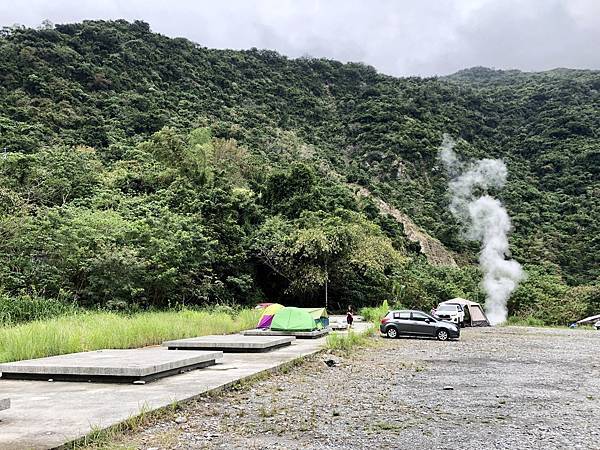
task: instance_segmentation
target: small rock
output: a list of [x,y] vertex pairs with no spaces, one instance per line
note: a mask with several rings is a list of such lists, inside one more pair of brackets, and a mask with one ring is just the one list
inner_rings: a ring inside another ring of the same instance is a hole
[[175,423],[180,424],[186,423],[187,422],[187,418],[183,416],[177,416],[179,417],[175,418]]

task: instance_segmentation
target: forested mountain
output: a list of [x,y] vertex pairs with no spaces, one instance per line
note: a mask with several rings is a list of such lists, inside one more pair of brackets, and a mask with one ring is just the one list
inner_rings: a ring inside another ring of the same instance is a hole
[[[479,296],[477,269],[472,266],[478,247],[461,240],[460,228],[447,210],[446,177],[435,158],[444,132],[453,136],[463,157],[501,157],[511,171],[507,188],[499,193],[514,220],[513,255],[528,266],[529,279],[511,300],[512,313],[552,315],[556,321],[600,307],[598,291],[600,240],[600,72],[559,69],[540,74],[473,68],[442,78],[397,78],[379,74],[371,67],[322,59],[290,59],[267,50],[236,51],[207,49],[182,38],[172,39],[152,32],[147,23],[88,21],[39,29],[5,28],[0,38],[0,191],[0,282],[5,296],[38,296],[113,307],[158,306],[180,302],[249,302],[263,298],[314,302],[322,297],[326,279],[334,305],[379,303],[386,298],[426,308],[447,295]],[[380,214],[373,200],[355,195],[356,186],[363,186],[400,211],[455,253],[461,268],[429,266],[416,244],[405,237],[401,223]]]

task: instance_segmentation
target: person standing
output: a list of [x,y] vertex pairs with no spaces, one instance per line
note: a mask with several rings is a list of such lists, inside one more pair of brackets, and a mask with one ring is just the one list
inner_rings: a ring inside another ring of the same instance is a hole
[[353,320],[354,320],[353,315],[353,309],[351,305],[349,305],[348,308],[346,319],[347,320],[348,328],[352,328]]

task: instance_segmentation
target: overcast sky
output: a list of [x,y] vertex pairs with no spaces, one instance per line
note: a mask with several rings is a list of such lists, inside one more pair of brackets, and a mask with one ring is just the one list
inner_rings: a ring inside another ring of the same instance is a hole
[[465,68],[479,65],[503,69],[544,70],[559,67],[600,69],[600,0],[292,0],[59,0],[0,0],[0,26],[18,24],[37,27],[45,18],[54,23],[76,22],[85,19],[141,19],[149,23],[153,31],[172,36],[182,36],[207,47],[244,49],[253,47],[274,49],[291,57],[305,56],[324,57],[345,61],[360,61],[374,66],[381,72],[394,75],[443,75]]

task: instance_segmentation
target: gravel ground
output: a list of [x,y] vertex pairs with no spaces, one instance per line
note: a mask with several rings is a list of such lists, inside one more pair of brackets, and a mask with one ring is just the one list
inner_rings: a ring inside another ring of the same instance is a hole
[[286,374],[280,374],[213,398],[208,397],[185,405],[171,418],[164,418],[136,432],[123,436],[112,445],[143,449],[183,449],[216,448],[239,449],[305,449],[420,448],[453,449],[464,447],[501,449],[564,448],[600,449],[600,333],[592,331],[505,327],[464,330],[460,341],[448,342],[420,339],[376,339],[372,348],[361,350],[345,358],[337,358],[338,365],[330,368],[323,362],[332,355],[322,355]]

